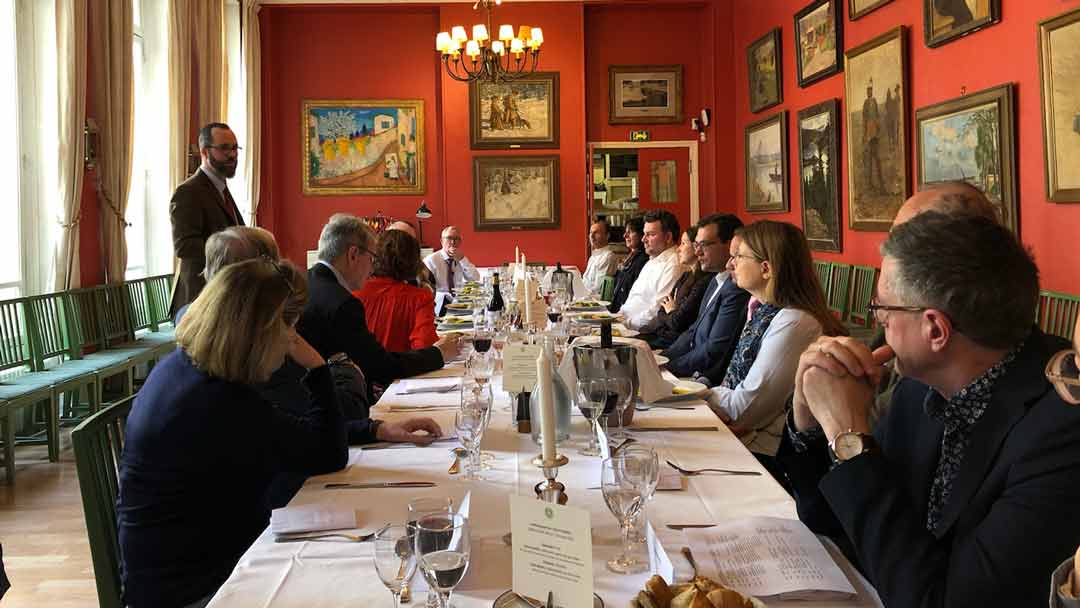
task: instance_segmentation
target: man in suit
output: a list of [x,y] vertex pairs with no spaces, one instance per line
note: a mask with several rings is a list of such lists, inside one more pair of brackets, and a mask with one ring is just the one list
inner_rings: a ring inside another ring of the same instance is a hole
[[374,235],[361,219],[348,214],[334,214],[323,228],[318,243],[318,263],[309,270],[309,299],[297,325],[298,331],[324,358],[342,352],[358,365],[369,383],[375,382],[385,384],[397,379],[439,369],[461,349],[457,336],[442,337],[432,347],[397,353],[387,352],[368,329],[363,303],[350,292],[360,289],[371,273],[374,255]]
[[[801,518],[816,531],[836,537],[854,558],[887,606],[1025,606],[1041,604],[1048,575],[1080,543],[1080,408],[1068,407],[1042,374],[1049,357],[1068,344],[1031,327],[1039,288],[1036,264],[1011,232],[988,218],[926,211],[893,228],[882,248],[883,260],[873,312],[885,330],[887,345],[873,351],[850,337],[822,337],[802,354],[796,376],[796,392],[778,458],[792,485]],[[903,378],[896,384],[890,409],[871,434],[867,413],[883,362],[894,357]]]
[[441,234],[441,240],[442,248],[424,258],[423,263],[435,279],[436,292],[453,292],[467,281],[479,281],[481,277],[479,271],[465,255],[461,247],[462,237],[459,228],[451,225],[444,228]]
[[205,279],[201,274],[205,266],[204,245],[209,236],[230,226],[245,224],[225,181],[235,176],[239,148],[235,135],[225,123],[209,123],[199,130],[199,144],[202,163],[199,169],[176,189],[169,204],[174,254],[179,260],[171,302],[170,315],[175,316],[178,310],[195,299],[205,284]]
[[749,293],[738,287],[725,269],[735,237],[735,231],[744,224],[732,214],[713,214],[700,220],[694,246],[701,269],[706,272],[716,272],[716,276],[711,282],[700,306],[697,319],[663,354],[669,358],[668,369],[677,376],[688,377],[696,374],[700,377],[711,372],[711,376],[722,379],[745,322]]

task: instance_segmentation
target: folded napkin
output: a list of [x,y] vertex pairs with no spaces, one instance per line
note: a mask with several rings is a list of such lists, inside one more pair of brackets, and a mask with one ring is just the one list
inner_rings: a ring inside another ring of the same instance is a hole
[[[632,338],[616,338],[612,341],[617,344],[626,344],[633,345],[636,350],[636,363],[638,375],[639,393],[642,400],[647,403],[652,403],[672,396],[674,385],[662,377],[661,372],[651,349],[646,342]],[[584,336],[576,338],[569,348],[559,368],[559,372],[568,387],[575,387],[577,383],[577,375],[573,363],[573,346],[578,345],[600,344],[599,336]]]
[[272,511],[270,524],[271,532],[276,535],[332,530],[352,529],[358,525],[355,511],[351,507],[335,506],[323,504],[310,504],[306,505],[280,508]]
[[460,388],[460,383],[456,381],[446,382],[431,382],[424,379],[422,380],[402,380],[398,385],[394,386],[395,393],[402,395],[409,395],[439,393],[450,393],[455,392]]

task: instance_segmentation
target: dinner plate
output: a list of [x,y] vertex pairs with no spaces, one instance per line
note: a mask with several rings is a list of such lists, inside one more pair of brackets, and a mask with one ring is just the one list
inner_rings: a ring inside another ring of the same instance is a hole
[[588,301],[583,301],[573,302],[568,305],[567,310],[574,312],[604,311],[611,302],[600,300],[590,300]]
[[[512,590],[508,590],[498,597],[493,604],[493,608],[535,608],[535,606],[524,600],[519,596],[515,594]],[[604,608],[604,603],[600,597],[594,593],[593,608]],[[543,601],[537,605],[543,606]]]
[[665,397],[657,400],[658,403],[664,403],[703,398],[702,395],[709,390],[707,386],[696,381],[678,379],[672,382],[673,386],[673,394],[669,397]]
[[573,316],[572,319],[577,322],[589,324],[599,325],[606,321],[615,322],[619,320],[619,316],[608,313],[594,312],[583,312]]
[[446,307],[449,310],[456,310],[467,311],[472,309],[471,303],[457,302],[455,303],[447,304]]

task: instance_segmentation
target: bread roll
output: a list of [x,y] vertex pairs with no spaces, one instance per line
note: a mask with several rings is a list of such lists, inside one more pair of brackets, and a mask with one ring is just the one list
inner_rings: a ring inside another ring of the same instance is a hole
[[636,597],[637,603],[643,608],[664,608],[658,604],[653,596],[647,591],[643,590],[638,593]]
[[655,600],[659,608],[669,608],[672,600],[674,596],[664,579],[658,575],[653,575],[647,582],[645,587]]
[[733,590],[721,587],[711,591],[707,594],[707,598],[714,608],[753,608],[753,604],[749,600],[739,593]]

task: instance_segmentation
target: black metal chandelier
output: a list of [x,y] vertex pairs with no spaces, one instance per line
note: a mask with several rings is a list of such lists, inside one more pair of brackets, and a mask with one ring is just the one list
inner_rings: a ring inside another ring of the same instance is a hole
[[544,41],[542,28],[521,25],[516,34],[513,25],[503,24],[499,26],[497,39],[492,40],[489,34],[492,30],[494,7],[501,4],[501,0],[477,0],[473,8],[482,8],[486,13],[486,24],[477,24],[472,27],[472,37],[467,36],[465,26],[454,26],[450,32],[439,32],[436,38],[436,48],[441,54],[443,64],[449,76],[455,80],[463,82],[475,81],[496,83],[514,80],[537,71],[539,51]]

